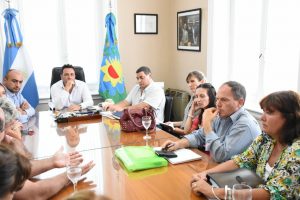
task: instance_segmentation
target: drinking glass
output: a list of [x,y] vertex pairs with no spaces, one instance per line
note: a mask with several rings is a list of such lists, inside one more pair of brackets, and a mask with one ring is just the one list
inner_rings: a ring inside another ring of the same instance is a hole
[[143,116],[142,119],[142,123],[144,127],[146,130],[146,135],[142,138],[146,140],[151,139],[151,136],[148,135],[148,130],[151,124],[151,117],[149,116]]
[[69,179],[73,184],[74,193],[76,190],[77,183],[81,176],[82,170],[82,168],[78,166],[69,166],[71,167],[67,167],[67,175]]
[[232,194],[233,200],[251,200],[252,198],[252,189],[249,185],[243,184],[235,184],[234,186],[233,184],[233,189]]

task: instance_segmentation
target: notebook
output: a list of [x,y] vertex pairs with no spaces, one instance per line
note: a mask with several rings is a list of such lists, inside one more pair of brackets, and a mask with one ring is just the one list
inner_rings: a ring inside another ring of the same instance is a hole
[[112,115],[115,119],[120,119],[123,114],[123,111],[115,111],[117,112],[113,112]]
[[[201,155],[198,154],[189,149],[179,149],[173,152],[178,156],[174,158],[165,158],[172,164],[178,164],[192,161],[199,160],[202,158]],[[153,148],[156,150],[161,150],[161,147],[157,147]]]
[[102,111],[99,113],[103,116],[107,117],[111,119],[118,119],[118,121],[121,117],[123,113],[123,111],[116,112],[106,111]]
[[122,147],[116,150],[115,149],[115,153],[116,157],[120,159],[128,171],[133,172],[131,171],[135,171],[154,168],[167,166],[169,164],[168,163],[164,158],[157,156],[152,148],[153,147],[145,146],[125,146],[127,147]]
[[174,128],[173,124],[164,123],[160,123],[161,126],[167,128],[165,129],[169,129],[173,130]]

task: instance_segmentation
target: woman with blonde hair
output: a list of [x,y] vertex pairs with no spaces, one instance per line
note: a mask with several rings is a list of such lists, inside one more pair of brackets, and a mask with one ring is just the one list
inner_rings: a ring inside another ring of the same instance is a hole
[[21,140],[21,135],[22,123],[17,120],[19,114],[16,108],[15,107],[7,98],[1,97],[0,100],[0,106],[2,109],[4,113],[5,117],[5,134],[9,136],[16,139]]

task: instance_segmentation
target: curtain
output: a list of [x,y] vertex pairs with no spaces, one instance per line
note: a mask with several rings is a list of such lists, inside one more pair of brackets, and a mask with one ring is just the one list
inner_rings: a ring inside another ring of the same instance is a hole
[[[68,63],[76,66],[80,66],[84,68],[87,82],[93,93],[97,94],[99,79],[99,73],[102,57],[103,46],[105,37],[105,16],[111,10],[117,16],[117,0],[111,0],[111,9],[108,1],[91,0],[87,1],[71,0],[43,0],[39,1],[33,0],[15,0],[11,2],[11,7],[19,10],[19,20],[24,39],[27,49],[32,61],[38,87],[40,98],[48,98],[50,93],[51,72],[53,67],[61,66]],[[1,69],[3,65],[3,59],[5,40],[3,28],[1,28],[0,59]],[[8,6],[5,1],[1,1],[0,7],[1,13]],[[1,27],[3,27],[3,16],[0,17]]]

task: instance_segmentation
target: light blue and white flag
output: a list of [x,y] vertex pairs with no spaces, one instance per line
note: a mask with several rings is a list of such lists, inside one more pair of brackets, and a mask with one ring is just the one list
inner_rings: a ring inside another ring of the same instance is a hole
[[39,98],[34,74],[31,62],[29,57],[23,44],[23,38],[16,18],[17,10],[9,8],[5,10],[3,14],[5,19],[4,27],[6,38],[6,44],[4,56],[3,73],[3,78],[10,69],[16,69],[22,72],[24,77],[24,80],[22,85],[21,92],[24,97],[33,107],[37,106],[39,102]]

